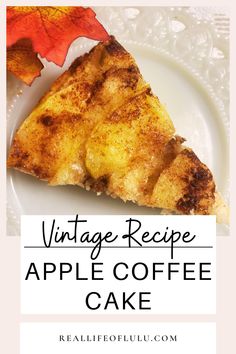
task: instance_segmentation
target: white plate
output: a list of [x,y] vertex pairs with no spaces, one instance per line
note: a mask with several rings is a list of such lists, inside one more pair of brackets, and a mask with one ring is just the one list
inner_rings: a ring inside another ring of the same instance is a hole
[[[147,43],[121,39],[121,41],[128,51],[133,54],[144,77],[151,85],[154,92],[166,106],[175,125],[177,133],[187,138],[187,145],[192,147],[202,161],[206,163],[213,172],[219,190],[227,199],[228,193],[228,137],[226,119],[226,111],[219,103],[213,91],[202,76],[178,57],[164,50]],[[50,187],[45,183],[34,178],[13,170],[9,170],[7,191],[8,195],[8,235],[14,235],[19,234],[19,227],[20,215],[27,214],[157,214],[159,210],[136,206],[131,203],[125,203],[118,199],[114,200],[104,195],[97,197],[93,192],[87,192],[76,186],[66,186]],[[73,59],[92,47],[94,42],[87,40],[79,40],[74,43],[68,54],[67,60],[63,68],[58,68],[54,64],[45,62],[45,68],[40,79],[37,79],[31,87],[23,87],[23,94],[13,94],[8,114],[8,139],[9,145],[15,130],[33,108],[43,94],[58,75],[65,70]],[[227,227],[218,225],[217,234],[227,234]]]

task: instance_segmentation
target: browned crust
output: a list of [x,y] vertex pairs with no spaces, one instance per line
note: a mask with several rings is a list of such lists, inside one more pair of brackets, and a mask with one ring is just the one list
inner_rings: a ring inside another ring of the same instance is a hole
[[110,55],[115,56],[120,56],[127,55],[127,52],[122,45],[118,42],[116,40],[114,36],[111,36],[110,40],[106,42],[105,41],[105,46],[106,50]]
[[74,60],[70,66],[69,69],[68,69],[71,74],[73,74],[77,71],[76,70],[84,61],[88,59],[89,55],[89,53],[84,53],[86,54],[82,55]]
[[176,209],[185,214],[195,213],[204,214],[209,214],[209,208],[211,208],[214,202],[215,198],[215,185],[212,174],[208,168],[201,162],[193,151],[188,149],[184,149],[181,153],[189,159],[189,168],[185,172],[181,178],[185,183],[185,187],[183,191],[183,196],[177,201],[176,205]]
[[[117,99],[122,96],[122,102],[117,102],[115,106],[110,109],[104,120],[112,124],[123,123],[131,126],[143,114],[142,110],[149,109],[150,102],[144,100],[148,97],[159,104],[158,98],[154,97],[150,88],[143,80],[138,68],[133,59],[121,45],[112,37],[109,41],[98,45],[89,52],[78,58],[73,62],[67,72],[57,79],[48,93],[41,99],[40,104],[46,102],[49,97],[59,93],[59,100],[66,106],[68,101],[75,107],[83,100],[83,104],[79,113],[63,111],[58,115],[46,110],[37,116],[36,122],[37,128],[33,137],[32,145],[28,151],[16,133],[11,147],[8,162],[8,166],[33,175],[52,184],[58,184],[58,179],[54,180],[57,164],[65,161],[58,160],[62,151],[56,147],[60,142],[60,136],[66,133],[72,139],[76,139],[77,132],[80,128],[80,121],[85,120],[84,116],[92,106],[106,110],[114,99],[114,95],[102,97],[103,89],[107,83],[114,84],[119,78],[119,91],[117,91]],[[188,160],[186,169],[181,170],[180,176],[178,176],[181,186],[183,185],[182,194],[176,202],[174,209],[182,214],[209,214],[215,199],[215,185],[212,174],[190,149],[181,148],[184,139],[166,131],[153,128],[152,123],[148,121],[149,126],[139,132],[138,138],[143,144],[137,149],[149,151],[152,156],[157,155],[160,161],[150,169],[150,174],[140,186],[141,197],[132,200],[142,205],[153,206],[151,200],[152,192],[162,173],[171,168],[177,158],[181,156]],[[80,157],[83,170],[80,177],[75,178],[71,183],[75,183],[98,193],[105,192],[126,200],[126,190],[122,190],[122,186],[114,191],[110,186],[110,175],[106,173],[98,178],[92,177],[85,166],[85,146],[82,152],[78,150],[78,160]],[[85,66],[90,63],[92,55],[95,59],[95,75],[87,80]],[[143,155],[137,151],[137,155],[130,160],[130,169],[137,167],[139,163],[145,165]],[[90,121],[87,128],[90,133],[94,126]],[[64,89],[73,85],[73,90],[64,93]],[[127,103],[131,103],[131,109],[125,110]],[[31,155],[32,151],[37,152],[36,157]],[[159,121],[159,115],[154,118]],[[79,91],[82,96],[77,96]],[[141,81],[141,89],[138,87]],[[143,101],[141,106],[140,97]]]
[[109,176],[105,175],[95,179],[89,175],[87,175],[84,180],[83,184],[86,189],[91,190],[99,194],[104,192],[108,192],[109,180]]

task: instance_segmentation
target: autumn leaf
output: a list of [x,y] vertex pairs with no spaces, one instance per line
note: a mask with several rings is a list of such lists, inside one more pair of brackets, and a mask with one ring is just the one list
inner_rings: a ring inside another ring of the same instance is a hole
[[[95,12],[91,8],[74,7],[24,6],[23,7],[13,6],[7,8],[7,38],[8,56],[11,60],[8,67],[15,75],[21,77],[26,82],[32,82],[32,77],[37,77],[42,66],[39,62],[39,60],[35,55],[38,53],[41,57],[53,62],[61,67],[65,60],[69,48],[72,42],[77,38],[81,36],[96,40],[104,41],[108,39],[109,35],[96,18]],[[23,49],[21,54],[18,48],[19,40],[26,39],[30,40],[32,48],[20,47]],[[26,80],[27,73],[26,72],[29,64],[29,72],[28,77]],[[20,69],[20,59],[22,59],[22,66]],[[21,71],[19,75],[18,69]]]
[[36,77],[40,76],[40,73],[43,67],[43,65],[37,56],[37,55],[33,50],[31,42],[29,39],[23,39],[18,41],[13,45],[7,49],[7,69],[14,74],[17,74],[17,77],[21,79],[25,84],[30,85]]

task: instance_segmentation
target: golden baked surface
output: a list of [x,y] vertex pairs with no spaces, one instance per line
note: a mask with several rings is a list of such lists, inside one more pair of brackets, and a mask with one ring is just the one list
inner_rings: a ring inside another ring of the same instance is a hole
[[196,156],[191,149],[182,146],[184,139],[175,135],[174,126],[165,109],[151,90],[150,86],[143,79],[133,57],[113,38],[107,42],[98,44],[90,52],[75,60],[67,72],[58,78],[33,111],[25,120],[15,135],[8,157],[8,166],[32,175],[46,181],[51,185],[74,184],[99,192],[105,192],[115,197],[133,201],[141,205],[164,208],[183,214],[210,214],[215,200],[215,186],[211,172]]

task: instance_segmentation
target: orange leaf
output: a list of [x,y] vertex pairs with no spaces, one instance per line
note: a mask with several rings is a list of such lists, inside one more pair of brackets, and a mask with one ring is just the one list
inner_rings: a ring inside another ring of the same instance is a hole
[[31,42],[29,39],[23,39],[18,41],[13,45],[7,49],[7,69],[11,72],[17,77],[21,79],[22,81],[30,86],[34,79],[39,76],[43,66],[41,62],[38,58],[36,53],[33,50]]
[[71,43],[77,38],[81,36],[102,41],[108,40],[109,36],[106,31],[96,18],[96,15],[92,9],[80,7],[51,7],[47,6],[43,7],[37,6],[32,7],[28,6],[19,7],[14,6],[7,8],[7,47],[11,46],[20,39],[27,38],[31,40],[34,51],[44,57],[49,61],[52,61],[56,64],[62,66],[65,60],[67,52]]

